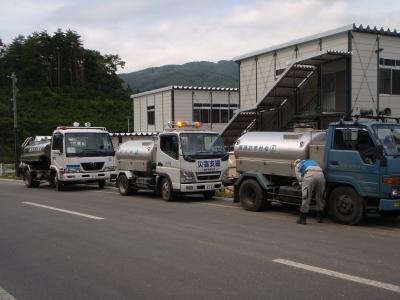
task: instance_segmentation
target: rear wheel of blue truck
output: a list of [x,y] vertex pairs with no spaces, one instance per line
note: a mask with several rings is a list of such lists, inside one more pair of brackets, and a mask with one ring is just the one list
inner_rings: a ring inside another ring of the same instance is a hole
[[266,198],[266,194],[257,181],[253,179],[245,179],[239,188],[239,199],[243,208],[250,211],[259,211],[269,206],[269,202],[264,198]]
[[362,221],[364,217],[365,213],[365,207],[363,198],[352,188],[347,186],[342,186],[334,189],[330,195],[329,200],[329,211],[336,222],[351,225],[355,225]]

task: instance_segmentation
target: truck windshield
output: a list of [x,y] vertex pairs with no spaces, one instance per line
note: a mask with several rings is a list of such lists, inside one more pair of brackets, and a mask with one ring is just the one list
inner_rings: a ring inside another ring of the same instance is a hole
[[400,125],[392,124],[384,124],[380,125],[374,125],[373,128],[376,134],[380,140],[384,148],[387,155],[391,155],[396,156],[400,155]]
[[114,151],[111,139],[108,133],[66,133],[65,135],[66,155],[69,157],[73,157],[106,156],[114,156]]
[[219,134],[215,133],[202,133],[182,133],[180,136],[182,151],[184,156],[189,156],[195,158],[200,158],[212,156],[222,157],[226,155],[226,152],[224,144]]

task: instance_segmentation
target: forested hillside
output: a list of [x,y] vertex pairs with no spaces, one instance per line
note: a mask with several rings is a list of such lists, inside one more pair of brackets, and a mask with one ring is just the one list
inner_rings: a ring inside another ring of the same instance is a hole
[[203,61],[201,62],[192,62],[181,65],[167,65],[159,67],[149,68],[139,71],[130,73],[120,74],[118,75],[124,80],[125,85],[140,91],[145,91],[171,85],[205,86],[228,87],[238,87],[238,67],[236,63],[232,61],[220,61],[217,63]]
[[5,45],[0,42],[0,162],[10,162],[13,158],[12,104],[10,100],[12,93],[10,76],[14,71],[18,79],[17,85],[19,90],[17,98],[18,106],[18,123],[21,142],[26,136],[37,135],[49,135],[56,126],[64,124],[69,126],[75,121],[81,122],[90,121],[92,125],[105,126],[112,131],[127,130],[127,116],[132,116],[132,104],[129,98],[132,91],[126,90],[122,87],[122,80],[116,75],[117,67],[124,67],[124,62],[116,55],[104,55],[97,51],[84,48],[83,42],[78,33],[69,30],[65,31],[59,30],[52,35],[45,31],[38,33],[34,33],[26,37],[18,36],[9,44]]

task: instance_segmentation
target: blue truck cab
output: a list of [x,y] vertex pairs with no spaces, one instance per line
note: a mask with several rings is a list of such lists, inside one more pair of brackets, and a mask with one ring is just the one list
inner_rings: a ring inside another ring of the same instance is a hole
[[366,212],[373,211],[385,216],[397,216],[400,212],[400,124],[373,120],[363,121],[355,120],[346,122],[342,121],[330,124],[328,128],[324,159],[327,188],[328,208],[334,218],[343,223],[355,224],[361,221]]

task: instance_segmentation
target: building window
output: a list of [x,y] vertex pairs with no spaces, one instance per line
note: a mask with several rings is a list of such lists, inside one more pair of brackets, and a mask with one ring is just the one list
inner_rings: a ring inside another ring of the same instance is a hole
[[227,123],[229,120],[235,113],[238,108],[238,104],[212,104],[212,109],[210,103],[194,103],[193,106],[193,121],[199,121],[203,123]]
[[380,84],[379,89],[381,94],[391,94],[391,69],[381,68],[380,71]]
[[379,79],[380,83],[379,87],[379,91],[381,94],[394,95],[400,95],[400,69],[384,68],[380,68],[380,77]]
[[400,95],[400,70],[394,70],[393,68],[392,73],[392,94],[395,95]]
[[154,105],[152,106],[148,106],[147,109],[147,117],[148,125],[154,125],[155,123],[155,107]]

